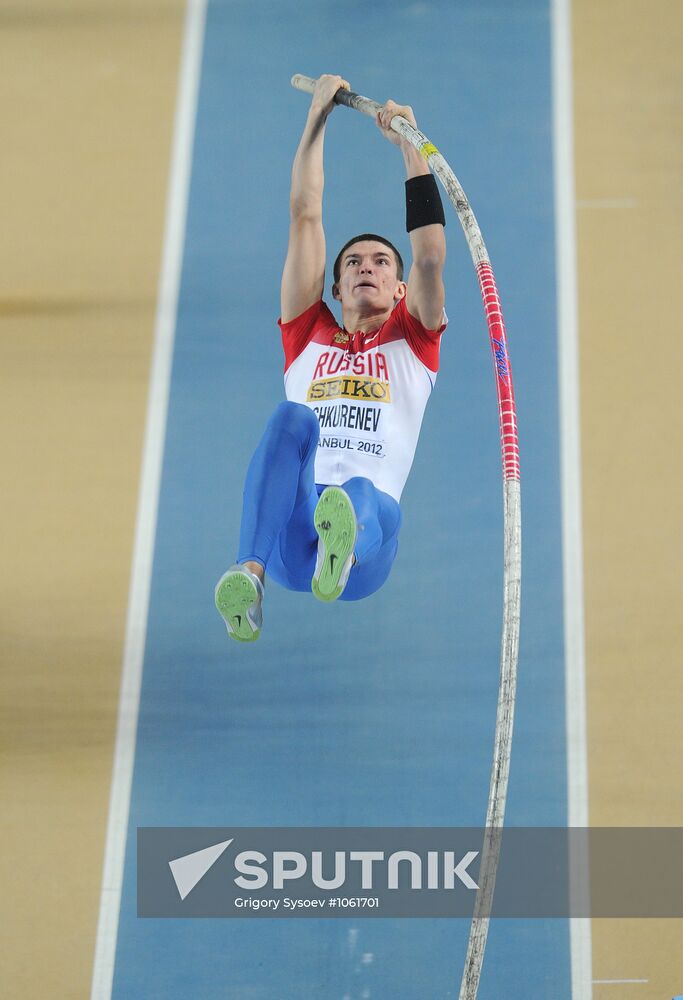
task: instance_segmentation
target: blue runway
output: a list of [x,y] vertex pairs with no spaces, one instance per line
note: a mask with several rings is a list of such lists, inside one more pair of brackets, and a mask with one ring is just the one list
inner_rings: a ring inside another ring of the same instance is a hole
[[[366,602],[322,605],[309,596],[267,587],[263,636],[253,647],[231,643],[213,606],[213,585],[236,555],[243,476],[271,410],[282,398],[283,358],[277,326],[280,274],[286,251],[290,167],[310,98],[289,88],[291,73],[341,72],[359,93],[411,103],[420,127],[444,152],[472,202],[493,261],[506,317],[518,404],[522,460],[524,555],[519,689],[507,821],[511,826],[567,825],[562,567],[555,300],[550,26],[548,2],[338,4],[306,0],[297,5],[213,2],[208,9],[156,542],[113,996],[119,1000],[156,997],[210,1000],[427,1000],[457,996],[469,923],[463,920],[141,920],[136,917],[135,833],[137,826],[477,826],[485,817],[497,694],[502,595],[502,498],[496,402],[488,342],[475,275],[455,214],[447,208],[446,329],[438,377],[405,493],[399,554],[386,587]],[[340,107],[330,119],[326,144],[326,230],[329,262],[349,235],[366,230],[384,233],[410,258],[405,231],[402,158],[368,119]],[[571,994],[567,921],[492,921],[480,992],[480,1000],[566,1000]]]

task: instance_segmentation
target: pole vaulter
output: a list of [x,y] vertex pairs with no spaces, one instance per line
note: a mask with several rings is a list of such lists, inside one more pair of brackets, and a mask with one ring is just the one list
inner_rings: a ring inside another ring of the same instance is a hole
[[[504,521],[504,592],[499,685],[493,759],[486,816],[486,825],[477,892],[459,996],[460,1000],[476,1000],[487,937],[503,828],[509,773],[514,714],[519,640],[521,582],[521,519],[519,446],[513,382],[501,305],[492,267],[478,224],[462,187],[447,162],[434,144],[404,118],[398,115],[391,120],[391,129],[409,141],[422,155],[441,182],[460,220],[475,268],[481,293],[493,357],[499,416],[503,477]],[[334,101],[375,118],[382,108],[377,102],[342,88],[335,93]],[[313,94],[316,81],[296,73],[291,79],[292,87]]]

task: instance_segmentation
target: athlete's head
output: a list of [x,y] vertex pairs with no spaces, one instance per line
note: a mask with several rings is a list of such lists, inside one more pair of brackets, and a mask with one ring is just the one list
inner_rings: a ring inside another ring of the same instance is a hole
[[399,251],[384,237],[369,233],[364,233],[352,238],[342,247],[334,263],[332,294],[345,305],[381,308],[391,308],[396,301],[404,296],[406,287],[403,281],[403,262]]

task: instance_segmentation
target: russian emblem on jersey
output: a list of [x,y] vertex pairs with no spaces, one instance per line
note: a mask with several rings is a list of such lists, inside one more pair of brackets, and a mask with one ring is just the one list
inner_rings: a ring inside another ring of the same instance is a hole
[[337,330],[334,335],[333,342],[336,344],[347,344],[351,338],[349,334],[344,330]]

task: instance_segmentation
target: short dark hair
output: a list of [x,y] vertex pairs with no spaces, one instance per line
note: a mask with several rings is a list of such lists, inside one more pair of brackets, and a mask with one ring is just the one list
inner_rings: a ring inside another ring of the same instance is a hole
[[403,280],[404,267],[402,258],[399,252],[393,244],[387,239],[376,234],[368,233],[364,233],[356,236],[346,242],[339,252],[334,264],[333,271],[334,282],[337,283],[340,278],[342,256],[349,247],[356,243],[364,241],[374,241],[382,243],[391,249],[396,259],[397,273],[398,280]]

